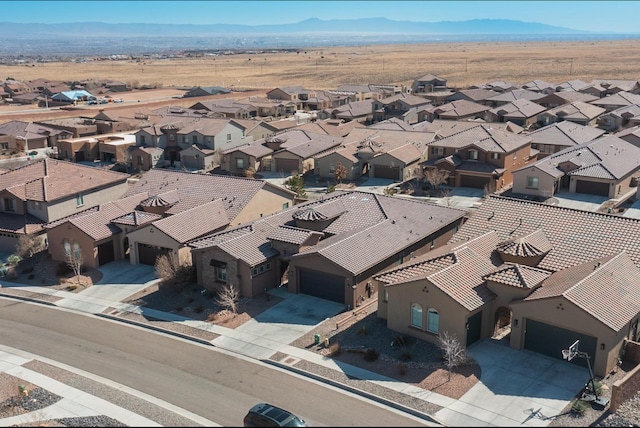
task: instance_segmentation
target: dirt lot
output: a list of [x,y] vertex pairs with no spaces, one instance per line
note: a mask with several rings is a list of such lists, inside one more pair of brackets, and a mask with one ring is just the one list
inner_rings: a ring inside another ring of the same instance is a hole
[[66,81],[91,79],[124,81],[134,85],[150,85],[168,87],[217,85],[235,88],[271,89],[283,85],[301,85],[310,89],[333,89],[342,84],[365,84],[369,83],[411,85],[413,80],[426,74],[433,74],[447,79],[450,87],[463,87],[502,79],[519,85],[538,78],[555,84],[574,79],[580,79],[588,82],[594,79],[639,79],[637,65],[640,61],[640,43],[636,40],[608,40],[604,41],[562,41],[506,43],[486,42],[414,44],[310,48],[291,53],[264,53],[137,61],[116,61],[58,62],[0,66],[0,76],[28,80],[43,78]]

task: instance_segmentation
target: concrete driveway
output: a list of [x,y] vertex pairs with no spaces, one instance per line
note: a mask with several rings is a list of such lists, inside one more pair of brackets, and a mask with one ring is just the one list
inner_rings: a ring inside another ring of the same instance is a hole
[[469,347],[469,352],[482,369],[481,380],[458,400],[437,412],[434,416],[449,426],[547,426],[582,389],[589,379],[588,369],[563,361],[525,350],[514,350],[503,341],[486,339]]
[[559,192],[554,195],[552,199],[553,200],[553,204],[562,207],[576,209],[593,212],[597,211],[601,205],[609,199],[608,197],[596,195],[585,194],[566,192]]
[[97,283],[78,293],[78,298],[71,297],[59,300],[55,303],[58,306],[95,313],[99,313],[112,306],[111,302],[120,302],[148,286],[153,284],[158,280],[155,274],[155,267],[146,265],[133,265],[126,261],[121,260],[112,262],[100,267],[99,269],[103,276]]

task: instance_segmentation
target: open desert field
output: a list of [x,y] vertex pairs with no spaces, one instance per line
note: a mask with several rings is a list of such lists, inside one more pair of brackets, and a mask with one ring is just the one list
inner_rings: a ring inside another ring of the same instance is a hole
[[544,80],[555,84],[576,78],[588,82],[594,79],[640,79],[640,43],[636,40],[608,40],[598,42],[586,41],[495,43],[446,43],[362,46],[358,47],[326,47],[290,53],[279,52],[275,53],[246,54],[148,60],[143,62],[102,60],[79,63],[38,63],[9,66],[0,66],[0,78],[12,77],[18,80],[30,80],[40,78],[69,81],[76,80],[103,79],[124,81],[136,85],[155,85],[166,87],[197,86],[223,86],[238,89],[271,89],[278,86],[300,85],[310,89],[333,89],[342,84],[363,84],[367,83],[409,85],[417,78],[429,73],[447,79],[450,87],[461,88],[497,80],[504,80],[519,85],[532,80]]

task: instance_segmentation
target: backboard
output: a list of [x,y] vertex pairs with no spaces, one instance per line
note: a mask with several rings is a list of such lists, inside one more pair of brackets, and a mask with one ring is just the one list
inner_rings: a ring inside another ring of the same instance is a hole
[[579,340],[577,340],[567,349],[563,349],[562,352],[563,359],[567,360],[568,361],[572,360],[578,353],[579,351]]

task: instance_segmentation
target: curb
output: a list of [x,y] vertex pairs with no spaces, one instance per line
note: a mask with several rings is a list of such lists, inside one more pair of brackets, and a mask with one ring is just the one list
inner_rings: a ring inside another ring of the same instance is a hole
[[338,388],[346,390],[355,394],[383,404],[401,411],[444,427],[446,425],[432,416],[417,410],[379,396],[328,378],[323,377],[307,371],[287,365],[281,363],[273,360],[261,359],[261,362],[294,372],[300,375],[314,379],[314,380],[326,383]]
[[[444,427],[447,426],[432,416],[401,404],[337,381],[317,375],[311,372],[280,363],[276,361],[267,359],[257,359],[257,360],[270,365],[319,381],[364,397],[412,415],[419,418]],[[145,323],[102,313],[95,313],[93,315],[113,321],[124,323],[166,334],[213,347],[217,347],[209,341],[196,337],[155,326]],[[56,307],[55,303],[22,296],[17,296],[6,294],[0,292],[0,297],[6,297]]]

